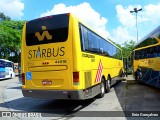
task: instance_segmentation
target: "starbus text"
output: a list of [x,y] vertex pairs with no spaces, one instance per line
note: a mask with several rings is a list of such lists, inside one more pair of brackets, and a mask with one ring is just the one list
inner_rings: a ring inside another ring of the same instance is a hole
[[65,54],[65,50],[64,52],[65,47],[50,48],[43,49],[45,48],[41,49],[40,48],[39,46],[38,49],[33,50],[29,50],[28,55],[28,59],[37,58],[42,58],[51,57],[64,56]]

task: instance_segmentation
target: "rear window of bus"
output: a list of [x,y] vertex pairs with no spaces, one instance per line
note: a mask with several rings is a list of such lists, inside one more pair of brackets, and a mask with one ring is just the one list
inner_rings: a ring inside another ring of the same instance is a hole
[[[54,43],[59,42],[63,42],[67,40],[68,36],[69,17],[69,14],[59,14],[61,15],[57,15],[49,16],[37,19],[29,21],[26,24],[26,45],[29,46],[43,44]],[[39,40],[37,36],[36,35],[37,32],[43,39],[44,40]],[[50,38],[52,39],[48,39],[46,35],[46,32],[50,34],[48,35],[53,37]]]

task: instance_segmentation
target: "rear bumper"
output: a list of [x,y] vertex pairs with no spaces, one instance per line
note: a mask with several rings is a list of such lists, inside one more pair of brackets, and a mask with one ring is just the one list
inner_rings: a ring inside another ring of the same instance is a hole
[[83,90],[73,91],[67,91],[63,90],[65,91],[59,90],[23,90],[25,89],[22,90],[23,96],[28,97],[36,98],[49,99],[70,99],[77,100],[86,99]]
[[100,93],[100,84],[97,84],[97,85],[87,89],[83,90],[84,89],[78,90],[41,90],[29,89],[25,89],[23,88],[22,90],[23,96],[28,97],[36,98],[49,99],[61,99],[65,100],[63,99],[74,100],[82,100],[89,99],[94,97]]

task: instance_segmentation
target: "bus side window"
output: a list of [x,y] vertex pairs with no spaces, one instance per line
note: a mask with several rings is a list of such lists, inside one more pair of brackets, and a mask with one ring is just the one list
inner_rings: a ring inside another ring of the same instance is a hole
[[97,35],[93,34],[92,31],[88,31],[89,44],[89,48],[91,51],[92,52],[99,53],[100,52],[99,49],[99,44]]
[[146,51],[146,58],[150,58],[150,54],[149,51],[150,53],[150,48],[147,48]]
[[160,53],[160,45],[158,45],[157,47],[156,45],[155,52],[156,53]]
[[109,56],[108,51],[107,53],[107,49],[108,45],[107,47],[107,41],[106,41],[101,38],[99,39],[101,39],[100,42],[100,50],[101,54],[105,56]]
[[137,52],[137,59],[141,59],[142,57],[142,51],[140,50],[138,51]]
[[135,56],[136,59],[139,59],[139,51],[136,51]]
[[80,30],[81,34],[81,38],[82,46],[82,50],[84,51],[88,50],[89,45],[88,47],[89,43],[87,36],[87,29],[85,28],[81,25],[80,24],[80,28],[81,32]]
[[142,55],[141,53],[141,58],[144,59],[144,49],[141,51]]
[[147,58],[147,49],[144,49],[142,54],[143,58]]
[[150,50],[150,54],[153,54],[154,52],[153,47],[151,47]]
[[100,48],[100,53],[103,54],[104,53],[103,48]]

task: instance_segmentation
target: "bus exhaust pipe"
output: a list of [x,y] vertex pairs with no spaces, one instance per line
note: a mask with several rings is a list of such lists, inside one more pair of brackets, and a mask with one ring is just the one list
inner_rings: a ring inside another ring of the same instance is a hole
[[72,96],[71,92],[67,92],[67,95],[70,100],[72,97]]
[[71,99],[72,97],[72,95],[70,94],[68,94],[68,98]]

